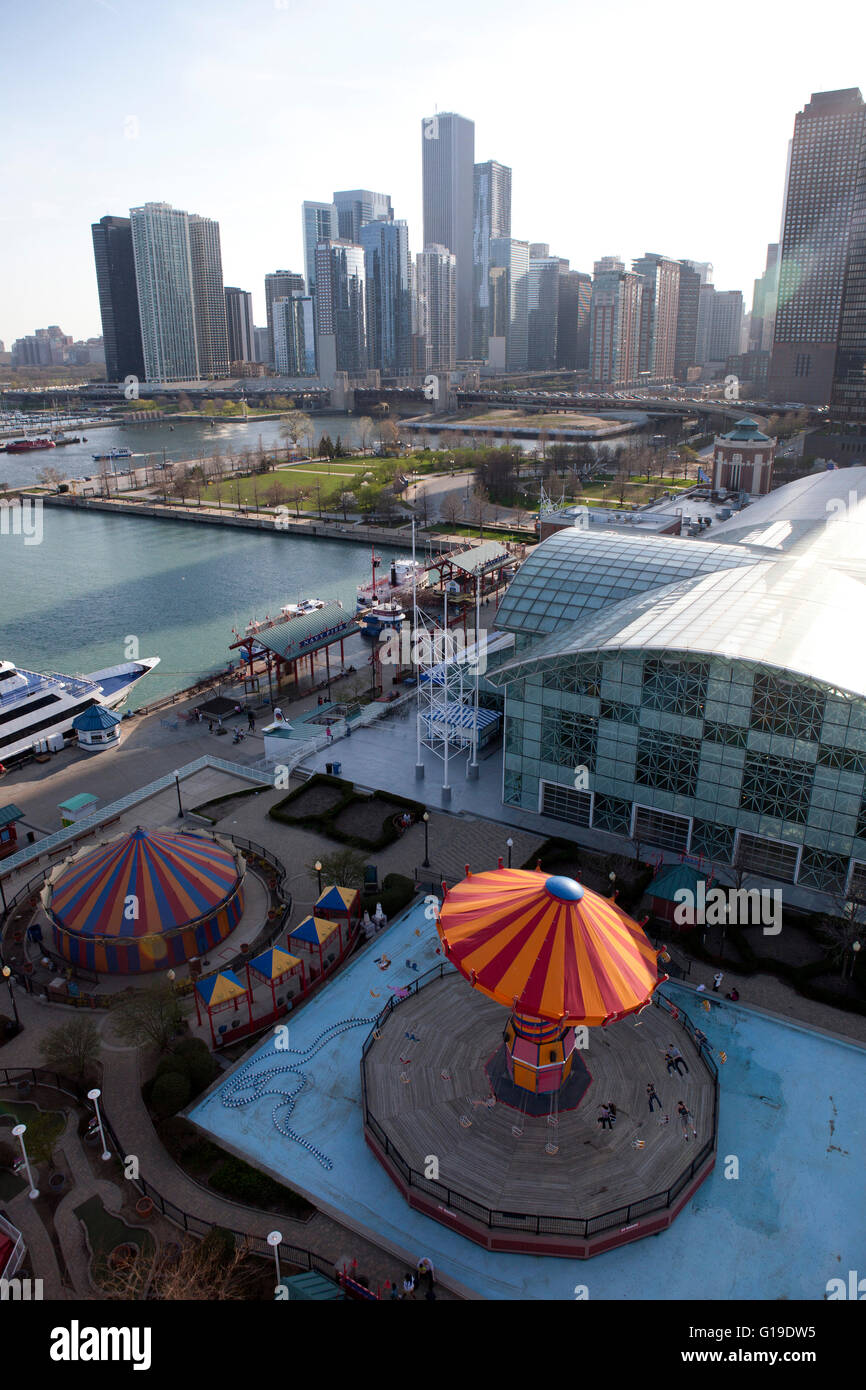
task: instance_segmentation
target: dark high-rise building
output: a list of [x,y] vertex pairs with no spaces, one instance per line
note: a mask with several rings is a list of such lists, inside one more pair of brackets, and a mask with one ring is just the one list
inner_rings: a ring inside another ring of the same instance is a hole
[[253,362],[257,360],[256,356],[252,302],[252,294],[236,287],[225,287],[225,298],[229,359],[230,363],[239,362]]
[[371,222],[382,220],[389,222],[393,220],[393,214],[390,195],[373,192],[369,190],[357,189],[333,193],[333,203],[337,211],[339,238],[360,244],[360,233],[362,228]]
[[[543,370],[555,368],[557,360],[557,344],[559,305],[559,282],[563,265],[567,268],[569,264],[547,254],[533,258],[530,247],[528,286],[528,336],[527,365],[530,370]],[[535,243],[536,249],[544,249],[546,244]]]
[[592,277],[579,271],[565,270],[558,277],[557,366],[574,370],[587,370],[589,366],[591,301],[592,295]]
[[[304,249],[304,272],[306,279],[306,292],[314,297],[316,285],[316,247],[320,241],[338,239],[340,234],[337,209],[335,204],[310,201],[305,201],[302,206],[303,239]],[[288,294],[289,290],[281,293]]]
[[265,275],[265,294],[268,336],[268,361],[271,366],[276,365],[273,325],[273,304],[276,299],[289,298],[296,293],[304,293],[306,289],[304,275],[286,270],[279,270]]
[[362,246],[339,240],[319,242],[316,249],[316,280],[315,313],[317,344],[320,374],[326,379],[335,371],[347,373],[351,376],[359,376],[367,371],[366,295],[364,251]]
[[[863,223],[866,192],[866,106],[857,88],[812,94],[811,101],[795,117],[783,225],[775,331],[768,392],[775,399],[822,405],[830,403],[844,316],[846,341],[844,377],[856,381],[857,337],[862,343],[864,302],[856,290],[857,262],[863,269]],[[850,298],[846,299],[846,280],[852,280]]]
[[679,294],[677,314],[674,372],[678,379],[685,380],[689,369],[697,364],[697,343],[699,302],[701,283],[701,274],[687,261],[679,261]]
[[408,375],[412,369],[412,328],[408,226],[405,221],[369,221],[360,231],[360,244],[364,250],[365,261],[367,338],[369,367],[389,376]]
[[866,433],[866,138],[861,142],[859,175],[852,205],[849,247],[830,410],[834,418],[859,425]]
[[453,113],[441,113],[422,120],[423,238],[425,247],[433,245],[445,247],[456,256],[456,311],[457,355],[460,360],[470,358],[472,349],[473,243],[474,122]]
[[130,218],[106,216],[92,226],[92,234],[105,353],[107,381],[120,381],[130,374],[143,380],[145,374]]
[[189,233],[200,375],[210,379],[226,379],[229,371],[229,359],[219,226],[216,220],[194,214],[189,214]]
[[486,360],[489,352],[489,338],[493,335],[491,329],[490,296],[490,238],[511,237],[511,198],[512,170],[494,160],[474,164],[473,183],[473,329],[472,356],[477,360]]

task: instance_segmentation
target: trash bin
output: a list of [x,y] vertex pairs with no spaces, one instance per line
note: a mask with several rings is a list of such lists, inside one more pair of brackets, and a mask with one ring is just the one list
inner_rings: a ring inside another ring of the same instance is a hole
[[341,762],[335,762],[333,765],[333,769],[334,775],[339,776],[341,773]]
[[330,762],[326,762],[326,773],[329,775],[333,775],[334,769],[334,764]]

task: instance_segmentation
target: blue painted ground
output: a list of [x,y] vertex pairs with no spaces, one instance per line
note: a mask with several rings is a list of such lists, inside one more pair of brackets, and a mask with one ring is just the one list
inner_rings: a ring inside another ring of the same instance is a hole
[[[190,1114],[196,1123],[257,1165],[283,1177],[326,1210],[406,1251],[412,1262],[427,1254],[438,1270],[488,1299],[571,1299],[576,1285],[586,1285],[591,1299],[823,1299],[827,1281],[866,1268],[866,1214],[862,1194],[866,1050],[761,1017],[740,1006],[714,1000],[707,1016],[691,990],[670,984],[664,988],[703,1027],[715,1049],[726,1051],[728,1061],[719,1068],[722,1091],[718,1161],[714,1172],[667,1232],[587,1261],[489,1253],[409,1208],[363,1142],[359,1068],[360,1048],[390,989],[418,978],[405,959],[416,961],[422,973],[440,961],[434,927],[418,904],[382,934],[296,1018],[289,1017],[289,1046],[308,1055],[275,1051],[273,1036],[257,1051],[244,1076],[256,1076],[275,1065],[294,1067],[266,1085],[289,1093],[307,1078],[292,1113],[278,1093],[229,1109],[222,1097],[248,1097],[251,1087],[239,1088],[237,1069]],[[351,1018],[369,1019],[315,1049],[321,1032]],[[739,1159],[739,1178],[724,1177],[728,1154]],[[311,1148],[305,1148],[274,1126],[274,1113],[282,1130],[297,1133]],[[384,972],[374,963],[384,950],[394,963]]]

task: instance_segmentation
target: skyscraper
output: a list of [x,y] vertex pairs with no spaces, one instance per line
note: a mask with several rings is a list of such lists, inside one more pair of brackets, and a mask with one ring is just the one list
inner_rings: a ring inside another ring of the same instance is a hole
[[692,262],[682,259],[679,263],[679,292],[677,313],[674,373],[679,380],[686,380],[689,369],[697,365],[697,343],[699,304],[701,285],[701,275]]
[[559,282],[563,264],[567,267],[568,263],[547,254],[534,258],[530,253],[527,293],[528,320],[527,363],[530,370],[543,370],[555,367],[557,362],[557,342],[559,307]]
[[417,335],[423,344],[424,361],[417,363],[418,369],[433,372],[454,370],[456,359],[456,304],[457,282],[456,257],[444,246],[430,245],[416,257]]
[[130,217],[146,380],[154,382],[193,381],[200,377],[188,214],[165,203],[149,203],[130,210]]
[[586,370],[589,366],[592,277],[579,271],[566,270],[560,273],[558,280],[558,296],[557,349],[556,360],[557,366],[574,370]]
[[381,220],[391,222],[393,218],[390,195],[359,189],[337,192],[333,196],[333,203],[337,210],[339,238],[360,244],[360,233],[362,228],[371,222]]
[[106,216],[92,226],[92,234],[99,301],[103,332],[107,381],[121,381],[130,373],[142,379],[145,374],[130,218]]
[[[507,329],[505,347],[505,369],[509,371],[526,370],[528,362],[529,336],[529,242],[510,238],[490,238],[490,268],[501,267],[507,272],[506,290],[507,304]],[[493,362],[497,366],[502,364]]]
[[304,272],[307,292],[315,298],[316,284],[316,247],[320,241],[336,240],[340,237],[337,209],[334,203],[305,201],[302,206],[304,257]]
[[411,335],[412,329],[408,226],[406,221],[369,221],[360,231],[360,245],[364,248],[365,266],[367,342],[369,367],[389,376],[408,375],[412,369]]
[[697,346],[697,362],[702,365],[710,363],[724,364],[727,358],[740,352],[744,309],[742,291],[718,291],[713,285],[705,284],[700,287],[699,298]]
[[769,244],[767,250],[766,267],[761,277],[755,280],[750,328],[749,351],[757,351],[768,352],[772,350],[774,336],[779,267],[779,244]]
[[614,256],[603,258],[595,263],[592,290],[591,317],[590,377],[600,383],[625,383],[637,379],[639,354],[642,281],[639,275],[626,271],[621,258]]
[[273,301],[272,314],[276,370],[280,375],[293,377],[316,375],[315,334],[312,297],[298,291],[289,296],[277,298]]
[[866,193],[866,107],[858,88],[815,93],[795,118],[782,237],[774,343],[767,392],[776,400],[792,399],[806,404],[827,405],[831,399],[846,298],[846,276],[853,279],[845,310],[846,357],[843,372],[847,378],[852,367],[856,378],[856,340],[865,315],[856,266],[863,267],[863,222]]
[[676,347],[680,268],[677,262],[656,253],[648,253],[633,262],[633,271],[640,275],[642,283],[639,343],[639,373],[657,381],[671,381],[675,374]]
[[235,287],[225,287],[226,322],[227,328],[229,359],[230,363],[256,361],[252,299],[251,293]]
[[296,293],[304,293],[306,289],[304,276],[287,270],[279,270],[265,275],[265,294],[268,336],[268,362],[272,365],[276,364],[273,327],[272,304],[278,298],[289,298]]
[[190,213],[189,218],[190,247],[200,376],[209,379],[225,379],[229,373],[229,360],[219,227],[215,220]]
[[474,123],[458,114],[441,113],[422,120],[423,236],[425,246],[443,246],[456,256],[456,276],[457,358],[470,358],[472,347],[473,243]]
[[319,242],[316,249],[316,281],[315,314],[317,346],[320,374],[326,380],[336,371],[359,377],[367,371],[366,291],[364,251],[362,246],[336,239]]
[[491,335],[490,312],[490,238],[511,237],[511,198],[512,170],[496,161],[491,160],[474,165],[473,182],[473,327],[472,356],[478,360],[486,360],[489,352],[488,340]]

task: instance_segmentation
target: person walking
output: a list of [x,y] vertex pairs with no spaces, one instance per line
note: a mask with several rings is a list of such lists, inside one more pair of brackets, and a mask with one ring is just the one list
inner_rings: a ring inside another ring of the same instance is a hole
[[603,1130],[606,1126],[612,1129],[613,1124],[608,1105],[602,1105],[600,1114],[597,1118],[597,1121],[601,1126]]
[[675,1044],[670,1044],[669,1054],[673,1061],[679,1076],[683,1074],[680,1068],[681,1064],[685,1069],[685,1073],[689,1073],[689,1068],[682,1053]]
[[695,1041],[697,1042],[699,1048],[703,1047],[703,1045],[708,1043],[707,1035],[700,1029],[696,1027],[694,1034]]
[[402,1297],[406,1300],[416,1300],[415,1285],[415,1279],[411,1272],[407,1271],[404,1278],[403,1285],[403,1290]]
[[697,1132],[694,1126],[691,1113],[686,1106],[683,1100],[679,1100],[677,1106],[677,1110],[681,1120],[684,1140],[688,1143],[689,1139],[688,1129],[691,1128],[692,1135],[696,1138]]
[[610,1122],[610,1127],[612,1130],[617,1118],[617,1108],[613,1102],[606,1103]]
[[650,1115],[653,1113],[653,1107],[654,1103],[658,1103],[660,1111],[663,1111],[662,1103],[655,1090],[654,1084],[651,1082],[647,1084],[647,1091]]
[[664,1055],[664,1060],[667,1068],[668,1076],[675,1072],[679,1074],[676,1066],[676,1062],[670,1050],[667,1050]]
[[255,725],[255,716],[253,710],[248,710],[248,726],[249,732],[253,732]]
[[723,972],[719,971],[714,974],[713,981],[713,992],[718,992],[724,977]]

